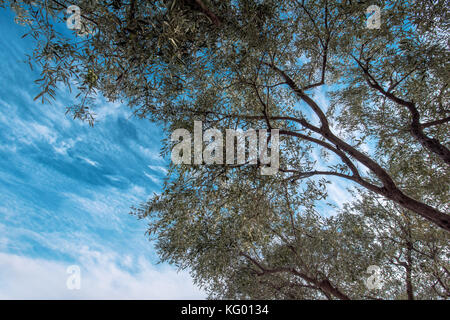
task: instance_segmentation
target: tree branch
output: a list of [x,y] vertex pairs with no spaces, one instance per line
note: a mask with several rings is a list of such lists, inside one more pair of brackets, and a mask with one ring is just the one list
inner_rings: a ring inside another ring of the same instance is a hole
[[391,92],[386,91],[369,72],[368,67],[366,67],[357,59],[352,55],[352,57],[357,63],[362,70],[369,86],[382,94],[390,100],[398,104],[406,107],[409,111],[412,118],[410,126],[410,131],[412,135],[421,145],[441,158],[446,164],[450,165],[450,150],[442,144],[436,139],[428,137],[423,131],[423,127],[420,123],[420,114],[414,102],[408,101],[405,100],[396,96]]
[[350,298],[338,289],[339,288],[334,287],[328,279],[320,280],[311,277],[306,274],[299,271],[294,268],[290,268],[282,267],[271,269],[265,267],[255,259],[243,252],[240,252],[241,257],[242,256],[258,267],[260,270],[259,275],[287,272],[297,276],[306,281],[321,289],[331,295],[339,299],[344,300],[350,300]]

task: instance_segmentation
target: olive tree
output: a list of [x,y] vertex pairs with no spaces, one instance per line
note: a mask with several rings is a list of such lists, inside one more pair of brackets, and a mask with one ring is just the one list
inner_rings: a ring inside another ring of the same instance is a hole
[[[162,259],[192,269],[198,282],[211,288],[212,296],[316,298],[369,298],[358,276],[371,260],[389,265],[400,283],[377,297],[392,298],[401,297],[401,263],[406,263],[407,298],[433,296],[425,289],[415,292],[410,286],[412,274],[418,272],[412,236],[402,231],[405,224],[430,241],[430,246],[441,246],[428,272],[415,287],[425,288],[427,283],[435,284],[434,295],[443,297],[449,286],[442,281],[442,263],[450,224],[448,190],[450,154],[448,147],[449,98],[448,19],[445,1],[362,1],[188,0],[146,1],[142,0],[4,1],[0,4],[10,4],[17,14],[17,21],[25,25],[37,44],[29,62],[42,69],[41,91],[36,98],[53,97],[57,84],[76,85],[80,102],[67,108],[77,118],[95,123],[94,95],[101,94],[111,101],[125,101],[137,116],[162,124],[167,132],[163,152],[169,156],[173,144],[169,134],[179,128],[192,129],[195,120],[204,122],[204,129],[278,129],[280,136],[280,167],[277,175],[260,176],[261,162],[230,165],[171,165],[163,191],[133,211],[141,217],[149,217],[149,233],[154,236]],[[323,205],[330,178],[339,179],[357,188],[351,210],[330,213]],[[69,35],[64,28],[64,11],[74,5],[80,8],[81,28]],[[371,4],[380,7],[381,20],[378,28],[368,27],[366,12]],[[392,234],[393,241],[386,250],[380,243],[389,231],[386,221],[399,233]],[[360,198],[378,199],[380,204],[367,201],[360,205]],[[395,208],[396,212],[385,216],[385,208]],[[411,261],[401,259],[411,254]],[[370,211],[371,223],[365,220]]]

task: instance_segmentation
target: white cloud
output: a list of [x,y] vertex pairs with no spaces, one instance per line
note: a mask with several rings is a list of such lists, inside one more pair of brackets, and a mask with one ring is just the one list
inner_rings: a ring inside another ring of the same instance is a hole
[[145,177],[146,176],[152,181],[157,184],[160,184],[160,180],[157,178],[145,172],[144,173]]
[[73,148],[77,142],[82,141],[82,138],[78,137],[75,140],[71,138],[68,139],[64,141],[61,141],[58,146],[58,144],[54,144],[53,147],[54,151],[59,154],[65,156],[67,156],[67,152],[68,150]]
[[97,167],[99,165],[98,162],[92,160],[86,157],[78,156],[78,158],[82,160],[92,166]]
[[163,160],[160,155],[158,151],[153,151],[147,148],[140,146],[138,146],[139,151],[140,151],[143,156],[152,160],[162,162]]
[[[125,270],[118,265],[117,260],[122,257],[91,251],[87,248],[78,262],[71,264],[41,259],[37,259],[6,253],[0,253],[0,299],[201,299],[205,298],[205,294],[193,285],[191,277],[185,272],[178,272],[172,268],[168,267],[157,268],[142,257],[134,261],[128,256],[122,258],[127,266],[134,263],[136,271],[130,272]],[[69,290],[66,285],[68,277],[67,267],[73,264],[79,264],[81,271],[81,290]]]
[[131,194],[141,196],[145,196],[146,194],[146,189],[143,187],[135,185],[134,184],[131,188]]
[[148,166],[151,170],[158,171],[162,172],[163,174],[167,174],[168,171],[167,170],[165,167],[161,166],[148,165]]
[[347,190],[347,188],[351,188],[351,184],[338,179],[336,179],[330,178],[331,183],[327,185],[327,187],[328,199],[332,201],[336,205],[341,208],[342,208],[344,203],[346,203],[352,200],[353,198],[352,194]]
[[[67,150],[73,147],[75,143],[81,140],[79,137],[74,140],[70,138],[65,141],[63,141],[57,130],[52,123],[43,124],[43,123],[36,121],[26,121],[19,117],[20,112],[17,108],[0,99],[0,105],[8,111],[8,118],[0,113],[0,123],[6,126],[6,130],[10,133],[9,138],[9,143],[13,143],[9,151],[15,151],[18,142],[27,145],[32,145],[36,142],[45,142],[52,147],[56,153],[63,155],[67,155]],[[44,115],[54,115],[56,112],[49,112],[44,108]],[[62,115],[61,123],[65,122]],[[24,91],[19,93],[25,95]],[[1,148],[6,150],[6,147]]]
[[118,102],[108,102],[100,95],[96,97],[96,104],[97,106],[94,111],[95,115],[95,119],[98,121],[105,121],[108,117],[117,118],[121,116],[124,117],[129,117],[133,114],[129,110],[124,107],[124,105]]

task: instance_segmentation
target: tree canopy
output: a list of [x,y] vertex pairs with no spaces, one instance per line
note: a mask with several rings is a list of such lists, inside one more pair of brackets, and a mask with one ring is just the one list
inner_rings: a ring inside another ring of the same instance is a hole
[[[449,202],[449,75],[448,46],[449,22],[446,1],[393,0],[368,1],[328,0],[166,0],[156,1],[134,0],[74,0],[14,1],[0,0],[1,5],[9,4],[17,14],[16,21],[26,25],[37,46],[28,60],[41,69],[42,77],[36,81],[42,89],[36,98],[46,99],[55,95],[55,89],[60,83],[78,88],[79,103],[66,109],[76,118],[95,124],[95,95],[102,94],[110,101],[125,101],[137,116],[163,125],[167,134],[162,152],[168,156],[173,145],[169,134],[180,127],[192,130],[194,121],[202,121],[205,129],[280,129],[280,172],[271,176],[261,176],[258,165],[171,165],[163,191],[134,209],[133,213],[149,221],[149,235],[155,239],[161,259],[192,271],[195,280],[217,298],[321,298],[336,299],[449,298],[448,238],[450,227]],[[339,208],[324,205],[331,179],[339,179],[353,187],[353,200]],[[89,34],[66,32],[64,11],[71,5],[79,6],[84,30],[96,30]],[[380,265],[385,281],[381,290],[370,291],[364,284],[368,265]],[[372,4],[381,8],[380,29],[367,28],[366,10]]]

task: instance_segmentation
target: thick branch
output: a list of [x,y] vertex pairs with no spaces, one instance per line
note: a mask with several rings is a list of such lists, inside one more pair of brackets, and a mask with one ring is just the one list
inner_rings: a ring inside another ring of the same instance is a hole
[[429,122],[425,123],[422,123],[421,126],[422,129],[427,128],[433,126],[444,124],[450,122],[450,117],[446,117],[446,118]]
[[369,72],[368,68],[363,65],[359,60],[354,57],[353,58],[357,63],[363,71],[366,81],[370,87],[376,90],[382,94],[390,100],[398,104],[406,107],[409,111],[412,118],[410,126],[410,131],[413,137],[424,147],[437,155],[446,163],[450,166],[450,150],[442,144],[436,139],[428,137],[423,131],[423,126],[420,122],[420,114],[414,102],[408,101],[405,100],[396,96],[391,92],[386,91],[372,76]]
[[287,272],[297,276],[309,283],[310,283],[331,295],[339,299],[344,300],[350,300],[350,298],[338,289],[339,288],[334,287],[328,279],[320,280],[311,277],[306,274],[299,271],[294,268],[287,268],[283,267],[271,269],[265,267],[255,259],[243,252],[240,252],[240,255],[244,257],[255,265],[260,269],[259,275]]

